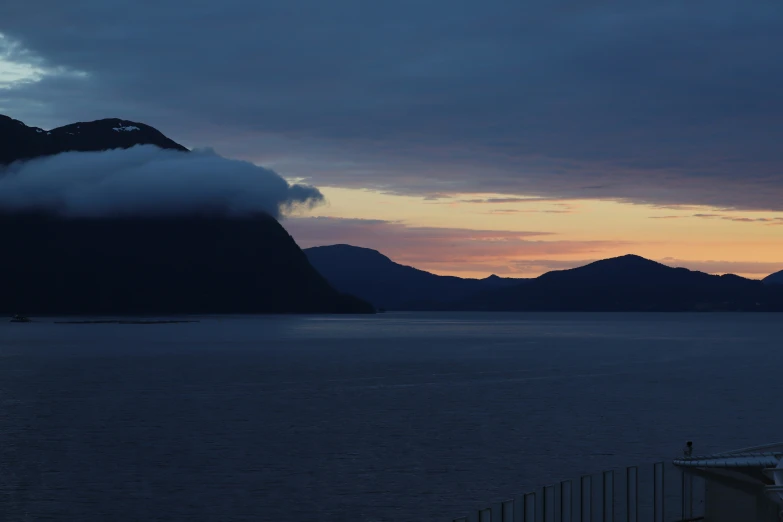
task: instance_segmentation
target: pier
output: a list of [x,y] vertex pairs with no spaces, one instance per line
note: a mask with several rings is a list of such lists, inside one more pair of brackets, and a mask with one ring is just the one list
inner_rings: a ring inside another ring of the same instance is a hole
[[604,471],[544,486],[502,502],[498,502],[462,517],[452,518],[452,522],[744,522],[780,522],[783,508],[783,442],[710,455],[692,456],[688,445],[682,457],[648,464]]

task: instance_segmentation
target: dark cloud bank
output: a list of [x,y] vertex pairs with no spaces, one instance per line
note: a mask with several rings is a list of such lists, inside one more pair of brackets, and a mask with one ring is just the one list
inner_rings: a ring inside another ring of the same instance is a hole
[[324,200],[322,194],[314,187],[289,183],[273,171],[242,161],[226,159],[209,150],[198,150],[187,152],[161,149],[151,145],[141,145],[128,149],[118,149],[99,152],[69,152],[13,164],[4,169],[0,168],[0,208],[8,212],[42,211],[69,217],[110,217],[135,216],[158,217],[204,214],[234,217],[267,214],[279,219],[282,211],[297,206],[312,206]]
[[12,108],[15,116],[40,126],[120,113],[145,121],[192,145],[211,143],[223,154],[257,161],[292,176],[310,176],[317,185],[365,186],[412,193],[475,191],[616,199],[656,203],[698,203],[730,208],[783,210],[783,63],[778,56],[783,44],[783,4],[776,0],[582,2],[569,0],[528,2],[448,0],[377,2],[295,0],[280,2],[145,0],[87,0],[78,4],[44,0],[36,2],[6,2],[0,5],[0,29],[17,47],[6,46],[7,59],[36,65],[50,73],[40,81],[0,91],[0,107]]

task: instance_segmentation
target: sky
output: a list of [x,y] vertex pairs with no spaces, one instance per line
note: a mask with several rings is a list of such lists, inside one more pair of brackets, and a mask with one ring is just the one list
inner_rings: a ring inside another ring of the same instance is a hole
[[42,128],[109,117],[145,122],[188,147],[210,147],[225,158],[253,163],[293,182],[317,187],[323,204],[292,209],[282,223],[302,247],[341,242],[375,248],[397,261],[442,274],[481,277],[491,274],[524,277],[631,252],[672,265],[718,273],[731,272],[757,278],[783,268],[783,64],[778,55],[783,45],[783,4],[778,0],[647,1],[563,0],[376,0],[294,0],[259,2],[232,0],[6,0],[0,4],[0,112]]

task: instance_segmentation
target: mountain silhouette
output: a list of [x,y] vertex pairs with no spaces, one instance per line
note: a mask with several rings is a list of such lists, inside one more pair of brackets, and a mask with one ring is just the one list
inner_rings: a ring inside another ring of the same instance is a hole
[[188,149],[170,139],[156,129],[145,124],[116,118],[70,124],[47,131],[36,127],[29,127],[22,122],[0,114],[0,164],[4,164],[72,151],[88,152],[132,147],[136,145],[154,145],[160,148],[187,151]]
[[494,276],[479,280],[440,276],[396,263],[377,251],[348,245],[335,245],[304,249],[312,264],[338,289],[358,296],[380,307],[396,310],[527,311],[783,311],[783,288],[729,274],[718,276],[682,268],[675,268],[635,255],[627,255],[594,262],[577,268],[548,272],[534,279],[511,279]]
[[455,309],[474,310],[596,311],[783,311],[783,293],[760,281],[747,279],[731,274],[718,276],[681,268],[674,268],[634,255],[627,255],[594,262],[578,268],[548,272],[524,285],[481,293],[455,304]]
[[763,279],[764,282],[770,284],[783,284],[783,269],[781,271],[771,274]]
[[[293,239],[273,217],[263,214],[239,218],[206,213],[166,217],[104,217],[87,218],[63,217],[50,212],[11,211],[0,209],[0,228],[5,246],[0,261],[0,314],[175,314],[198,313],[374,313],[371,304],[335,290],[311,265]],[[0,165],[73,151],[98,151],[144,145],[188,152],[186,148],[149,126],[128,120],[108,119],[69,125],[48,131],[31,127],[5,116],[0,116]]]
[[726,286],[737,285],[745,285],[756,286],[758,282],[730,274],[722,276],[717,276],[680,267],[676,268],[632,254],[597,261],[577,268],[548,272],[538,277],[536,281],[557,284],[582,285],[592,286],[599,285],[630,285],[645,286],[702,284],[707,286],[718,285]]
[[360,299],[337,292],[310,264],[293,239],[275,219],[265,215],[247,218],[181,217],[157,218],[63,218],[39,214],[2,214],[0,218],[4,241],[4,254],[0,258],[0,314],[162,314],[211,313],[373,313],[373,307]]
[[442,308],[444,303],[460,300],[483,290],[506,287],[518,283],[524,280],[501,278],[493,275],[485,279],[468,279],[450,276],[441,276],[397,263],[375,250],[343,244],[308,248],[304,251],[313,266],[338,290],[357,296],[370,302],[377,307],[392,310],[424,310]]

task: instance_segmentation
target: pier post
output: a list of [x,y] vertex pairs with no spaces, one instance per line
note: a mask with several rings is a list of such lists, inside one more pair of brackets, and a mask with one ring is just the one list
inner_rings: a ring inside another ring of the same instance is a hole
[[523,508],[523,522],[537,522],[536,515],[536,493],[527,493],[523,498],[524,503]]
[[501,504],[501,510],[500,518],[501,522],[516,522],[515,517],[515,500],[508,500]]
[[659,462],[654,464],[654,495],[653,518],[653,522],[664,522],[664,516],[665,518],[664,509],[665,505],[664,500],[664,462]]
[[542,522],[555,522],[555,508],[556,504],[555,499],[555,487],[552,485],[543,487],[542,496]]
[[684,469],[682,471],[682,519],[684,520],[693,519],[693,475]]
[[592,477],[588,475],[581,478],[580,489],[580,522],[592,522]]
[[572,496],[573,494],[573,484],[571,480],[561,482],[560,489],[561,493],[560,498],[560,506],[561,522],[572,522],[573,506]]
[[602,510],[602,518],[603,522],[614,522],[614,471],[605,471],[603,474],[603,484],[602,491],[603,495]]
[[626,514],[627,522],[638,522],[638,469],[635,465],[626,469]]

